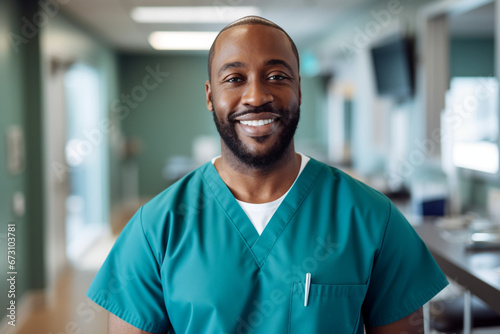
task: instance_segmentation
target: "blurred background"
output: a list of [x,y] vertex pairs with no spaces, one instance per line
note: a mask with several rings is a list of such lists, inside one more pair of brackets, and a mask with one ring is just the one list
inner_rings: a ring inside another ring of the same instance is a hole
[[428,216],[461,217],[466,214],[500,222],[498,69],[499,63],[500,9],[496,0],[411,1],[385,0],[281,0],[277,1],[217,0],[164,1],[154,0],[0,0],[0,214],[1,278],[12,272],[7,255],[9,223],[15,225],[16,327],[8,326],[10,282],[0,279],[1,333],[105,333],[106,313],[85,299],[84,293],[121,229],[140,205],[201,164],[219,154],[219,137],[205,103],[204,84],[207,79],[207,52],[217,32],[232,20],[249,14],[263,16],[283,27],[297,44],[300,53],[303,100],[295,143],[298,151],[340,168],[383,192],[396,201],[413,224]]

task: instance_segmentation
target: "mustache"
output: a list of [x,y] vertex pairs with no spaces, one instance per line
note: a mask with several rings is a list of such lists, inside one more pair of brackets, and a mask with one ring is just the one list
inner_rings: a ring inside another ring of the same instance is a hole
[[244,115],[251,114],[257,114],[266,112],[271,113],[278,114],[281,118],[284,114],[285,113],[281,110],[277,109],[270,105],[262,105],[264,106],[260,106],[252,108],[248,108],[244,110],[236,112],[236,111],[229,114],[228,116],[228,120],[233,122],[235,118],[240,117]]

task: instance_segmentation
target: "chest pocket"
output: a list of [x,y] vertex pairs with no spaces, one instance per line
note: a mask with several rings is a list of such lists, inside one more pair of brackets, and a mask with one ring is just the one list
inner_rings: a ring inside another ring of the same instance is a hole
[[304,304],[305,293],[304,288],[304,283],[294,283],[292,289],[292,294],[290,307],[289,326],[288,334],[301,334],[305,333],[314,334],[326,334],[330,333],[341,334],[350,334],[355,333],[356,327],[358,326],[361,314],[361,308],[366,292],[367,287],[364,285],[333,285],[311,284],[308,305],[306,308]]

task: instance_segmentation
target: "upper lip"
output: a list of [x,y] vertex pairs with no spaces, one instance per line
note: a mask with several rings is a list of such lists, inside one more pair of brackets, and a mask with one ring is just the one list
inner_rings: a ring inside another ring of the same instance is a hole
[[270,112],[261,112],[257,113],[253,112],[244,112],[241,114],[233,118],[233,121],[244,121],[259,120],[276,119],[280,117],[278,114]]

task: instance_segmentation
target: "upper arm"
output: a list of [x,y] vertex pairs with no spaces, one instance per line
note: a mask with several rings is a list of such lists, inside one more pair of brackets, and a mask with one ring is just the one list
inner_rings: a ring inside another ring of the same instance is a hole
[[395,322],[416,310],[427,302],[448,284],[446,278],[423,242],[401,213],[391,204],[390,212],[383,237],[377,253],[375,254],[367,292],[363,306],[363,315],[366,325],[379,326]]
[[[165,305],[165,295],[163,290],[161,272],[161,262],[157,257],[162,247],[158,240],[150,238],[154,235],[160,234],[142,227],[142,208],[133,217],[121,233],[103,265],[97,274],[86,295],[99,305],[132,325],[145,331],[156,333],[166,331],[171,327]],[[147,221],[155,221],[152,217]],[[136,302],[141,299],[141,303]]]
[[387,325],[374,327],[366,327],[366,334],[424,334],[423,318],[422,309],[420,309],[409,315],[399,320],[394,322]]
[[131,325],[125,321],[121,319],[115,315],[111,313],[109,313],[108,322],[108,334],[148,334],[151,332],[147,332],[139,329]]

